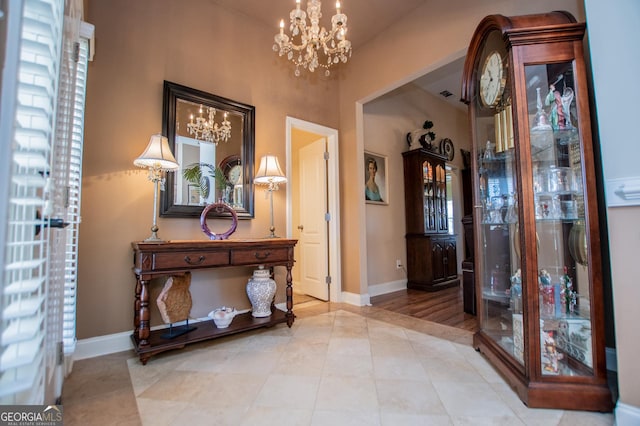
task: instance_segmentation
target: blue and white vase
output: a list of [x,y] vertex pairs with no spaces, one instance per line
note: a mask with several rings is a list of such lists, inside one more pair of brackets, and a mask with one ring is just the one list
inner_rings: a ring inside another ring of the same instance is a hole
[[246,288],[247,294],[252,306],[252,316],[258,318],[270,316],[272,314],[271,310],[271,306],[276,290],[276,283],[270,276],[270,271],[265,269],[261,265],[260,268],[254,271],[253,276],[248,281]]

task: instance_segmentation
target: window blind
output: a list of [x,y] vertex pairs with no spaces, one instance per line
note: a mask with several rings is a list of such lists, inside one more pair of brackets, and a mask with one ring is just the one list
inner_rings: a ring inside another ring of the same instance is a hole
[[4,193],[8,196],[0,198],[0,218],[5,218],[0,263],[2,275],[2,332],[0,342],[0,404],[44,404],[45,368],[45,346],[48,287],[48,244],[50,228],[44,226],[51,164],[58,90],[58,81],[61,53],[64,10],[64,0],[16,0],[7,6],[7,48],[2,83],[2,137],[9,141],[7,162],[9,178]]
[[77,284],[77,266],[81,197],[82,163],[84,124],[84,114],[87,78],[87,67],[90,51],[90,42],[93,37],[94,26],[83,22],[80,28],[80,38],[78,48],[78,54],[76,66],[74,107],[72,121],[71,146],[67,195],[67,220],[68,226],[66,230],[66,252],[64,295],[63,339],[64,349],[70,371],[71,356],[75,350],[76,336],[76,306]]

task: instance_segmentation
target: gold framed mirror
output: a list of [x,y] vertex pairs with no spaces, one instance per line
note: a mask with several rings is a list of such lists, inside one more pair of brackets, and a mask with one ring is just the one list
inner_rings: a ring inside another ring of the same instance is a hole
[[[239,219],[254,218],[254,199],[253,182],[255,135],[255,107],[164,80],[163,97],[163,134],[167,136],[172,151],[181,168],[167,175],[165,191],[161,193],[160,217],[199,217],[206,205],[217,202],[224,202],[233,208]],[[219,217],[232,217],[227,213],[221,212]]]

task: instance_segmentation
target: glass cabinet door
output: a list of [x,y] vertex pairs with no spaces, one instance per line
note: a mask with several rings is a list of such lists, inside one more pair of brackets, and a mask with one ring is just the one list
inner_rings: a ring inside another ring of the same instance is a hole
[[[518,214],[516,187],[516,171],[513,139],[492,134],[488,135],[484,146],[477,149],[480,154],[478,174],[479,194],[482,205],[482,212],[479,230],[482,247],[481,258],[482,307],[481,311],[483,318],[481,322],[483,332],[510,354],[520,363],[524,363],[523,317],[522,312],[523,308],[520,251],[519,245]],[[494,126],[482,125],[483,128],[494,128],[496,132],[503,132],[503,127],[497,124],[502,117],[506,116],[510,106],[506,105],[492,116],[485,120],[485,124],[493,122]]]
[[517,175],[511,90],[507,67],[509,57],[499,31],[494,31],[488,36],[479,61],[481,68],[478,76],[480,93],[476,100],[475,130],[476,178],[476,198],[480,214],[476,213],[476,219],[480,225],[476,229],[479,246],[476,263],[481,306],[479,307],[481,332],[520,364],[524,366],[524,346],[523,292],[521,268],[521,252],[519,244],[519,227]]
[[436,230],[435,229],[435,219],[436,217],[434,199],[434,168],[431,162],[427,160],[422,162],[423,176],[424,209],[424,233]]
[[423,173],[424,201],[424,227],[425,233],[442,233],[448,230],[447,202],[446,179],[446,171],[444,165],[439,162],[430,160],[425,160],[422,164]]
[[574,88],[572,61],[547,65],[532,65],[524,67],[527,84],[527,101],[535,216],[535,225],[538,241],[539,332],[541,349],[541,375],[593,375],[593,367],[589,280],[590,274],[587,255],[587,233],[585,227],[585,200],[583,188],[583,172]]
[[443,164],[436,164],[435,171],[436,182],[434,198],[436,209],[437,232],[446,232],[448,228],[447,208],[446,189],[446,171]]

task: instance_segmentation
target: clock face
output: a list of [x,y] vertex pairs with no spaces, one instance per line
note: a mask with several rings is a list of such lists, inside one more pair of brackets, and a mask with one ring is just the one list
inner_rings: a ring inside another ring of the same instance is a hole
[[242,184],[242,177],[243,169],[239,155],[230,155],[222,160],[219,166],[223,173],[228,185]]
[[229,171],[228,176],[228,181],[232,184],[234,185],[241,184],[242,169],[241,165],[237,164],[232,167]]
[[503,61],[499,52],[493,50],[487,57],[484,63],[480,79],[480,98],[483,105],[490,107],[496,106],[499,102],[505,86],[505,80]]

